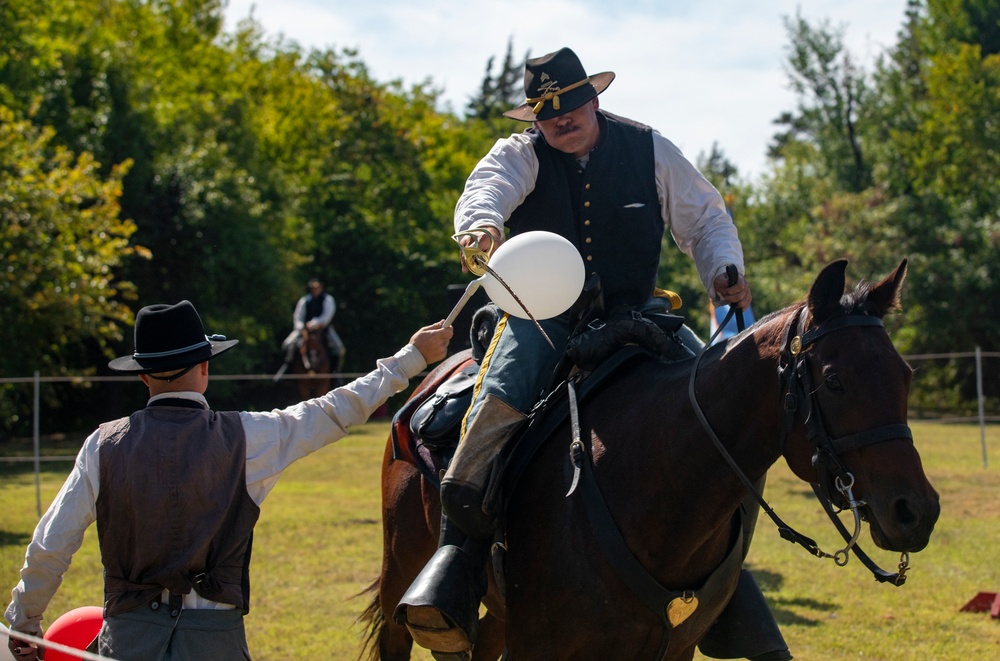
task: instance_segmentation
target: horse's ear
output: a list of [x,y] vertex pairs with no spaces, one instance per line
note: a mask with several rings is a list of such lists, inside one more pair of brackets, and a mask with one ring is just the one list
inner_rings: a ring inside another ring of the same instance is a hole
[[873,306],[878,316],[883,317],[888,311],[899,308],[899,298],[901,287],[906,275],[908,259],[904,258],[894,271],[889,274],[877,284],[872,287],[867,299]]
[[826,266],[817,277],[810,291],[808,298],[808,307],[815,324],[821,323],[840,308],[840,301],[845,289],[846,278],[845,274],[848,261],[842,258]]

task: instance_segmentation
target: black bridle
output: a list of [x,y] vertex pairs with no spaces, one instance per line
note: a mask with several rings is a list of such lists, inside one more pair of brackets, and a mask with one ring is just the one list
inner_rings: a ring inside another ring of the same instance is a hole
[[[777,527],[782,538],[802,546],[817,557],[833,558],[839,566],[848,563],[848,551],[852,551],[879,581],[899,586],[905,582],[905,573],[908,568],[908,554],[902,553],[897,573],[890,573],[878,567],[856,544],[861,522],[858,508],[865,504],[861,501],[856,501],[851,490],[855,479],[839,458],[844,452],[899,438],[912,438],[912,432],[906,424],[893,424],[877,427],[839,438],[832,437],[827,430],[812,381],[806,349],[822,337],[837,330],[854,327],[885,327],[878,316],[848,315],[829,320],[810,330],[805,330],[806,310],[803,306],[786,329],[782,355],[778,368],[779,378],[785,391],[784,406],[786,417],[779,447],[783,453],[786,438],[800,417],[805,425],[807,438],[816,449],[812,463],[817,469],[822,485],[813,485],[814,492],[848,545],[834,554],[823,552],[816,542],[785,523],[770,507],[721,443],[697,401],[695,384],[699,363],[714,339],[714,335],[696,357],[689,382],[689,399],[702,425],[724,458]],[[836,489],[846,500],[855,517],[855,530],[852,536],[844,527],[831,503],[831,478]],[[726,325],[735,311],[732,307],[720,329]]]
[[[855,517],[855,530],[853,535],[844,527],[829,499],[829,480],[825,485],[826,492],[814,483],[813,490],[837,529],[848,544],[833,555],[822,551],[814,540],[803,535],[781,520],[721,443],[697,401],[695,383],[700,361],[719,333],[731,320],[738,309],[732,306],[725,319],[695,358],[689,382],[689,399],[703,427],[729,465],[777,527],[782,538],[802,546],[817,557],[833,559],[839,566],[846,564],[851,550],[880,582],[903,585],[908,567],[908,554],[902,553],[897,573],[890,573],[878,567],[856,544],[860,529],[859,509],[865,503],[855,500],[851,490],[855,479],[840,460],[840,453],[897,438],[913,438],[906,424],[890,424],[835,439],[826,430],[815,394],[805,350],[822,336],[842,328],[868,326],[885,328],[880,318],[851,314],[828,321],[809,331],[805,331],[805,308],[800,309],[786,331],[783,352],[778,369],[780,382],[787,389],[784,400],[786,420],[779,443],[783,453],[785,440],[794,427],[799,414],[803,417],[807,436],[817,450],[812,460],[821,474],[832,475],[837,490],[844,496]],[[664,631],[656,659],[665,658],[671,629],[679,624],[699,606],[694,591],[670,590],[661,585],[637,559],[623,538],[597,484],[591,458],[582,441],[574,382],[569,378],[566,382],[570,410],[571,434],[570,457],[575,470],[567,498],[581,486],[585,508],[599,545],[619,576],[636,596],[653,612],[660,616]],[[675,605],[679,617],[674,617]]]

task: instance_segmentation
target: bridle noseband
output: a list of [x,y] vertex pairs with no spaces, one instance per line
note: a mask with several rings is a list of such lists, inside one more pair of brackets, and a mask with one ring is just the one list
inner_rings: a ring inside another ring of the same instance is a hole
[[[783,355],[778,370],[782,384],[787,388],[784,404],[786,421],[782,442],[794,426],[796,413],[801,412],[807,432],[807,437],[817,449],[813,462],[816,467],[828,467],[845,480],[849,474],[839,459],[839,454],[896,438],[912,438],[912,433],[907,424],[892,424],[882,426],[834,439],[827,431],[816,396],[805,350],[821,337],[834,331],[850,327],[873,326],[884,328],[881,318],[871,316],[849,315],[826,322],[807,332],[803,331],[805,308],[798,312],[798,320],[787,327]],[[798,333],[792,337],[794,327],[798,327]]]
[[[779,441],[782,451],[787,436],[794,427],[798,412],[803,414],[808,437],[817,449],[813,461],[820,473],[833,474],[836,488],[845,498],[855,517],[855,529],[853,536],[845,529],[826,495],[814,484],[815,493],[834,524],[847,542],[847,546],[831,555],[821,550],[815,541],[794,530],[779,518],[721,443],[697,401],[695,383],[700,361],[719,333],[729,322],[737,309],[732,306],[725,319],[695,358],[689,382],[689,398],[695,412],[706,432],[732,469],[776,525],[782,538],[800,544],[816,557],[832,558],[839,566],[846,564],[851,550],[880,582],[903,585],[909,564],[908,554],[902,553],[897,573],[890,573],[878,567],[857,545],[861,520],[858,510],[865,502],[855,500],[852,491],[854,478],[839,459],[841,453],[892,439],[913,436],[906,424],[886,425],[836,439],[830,436],[823,422],[804,351],[822,336],[839,329],[858,326],[884,326],[880,318],[868,316],[849,315],[825,322],[805,332],[805,308],[800,309],[786,330],[782,356],[779,360],[779,381],[788,387],[784,403],[787,418]],[[616,525],[595,478],[591,459],[581,439],[574,382],[571,378],[566,383],[570,410],[571,434],[570,457],[575,470],[567,498],[582,484],[585,507],[599,545],[622,580],[663,621],[664,633],[656,659],[665,658],[671,629],[679,624],[698,607],[698,600],[691,591],[679,591],[666,589],[645,569],[629,548]]]
[[[700,421],[715,445],[777,527],[782,538],[801,545],[817,557],[832,558],[839,565],[846,565],[851,550],[880,582],[888,582],[898,586],[905,582],[905,573],[909,567],[907,554],[902,552],[897,573],[890,573],[878,567],[857,545],[862,523],[859,508],[866,504],[855,499],[852,491],[854,477],[839,458],[842,453],[894,439],[913,437],[908,425],[900,423],[881,426],[834,439],[827,430],[813,384],[806,349],[827,334],[845,328],[870,326],[884,328],[882,320],[878,317],[862,315],[847,315],[828,320],[809,330],[805,330],[806,310],[803,306],[785,330],[782,355],[778,367],[779,379],[785,391],[784,400],[785,422],[778,448],[783,453],[786,440],[800,414],[806,429],[806,436],[816,449],[812,460],[820,478],[821,485],[813,485],[814,492],[835,525],[847,542],[845,547],[832,554],[822,551],[814,541],[785,524],[771,508],[725,449],[709,423],[697,401],[694,388],[699,362],[715,336],[696,357],[689,383],[689,398]],[[831,493],[839,493],[855,517],[854,534],[848,532],[837,516],[839,511],[833,508],[830,497]],[[720,329],[729,322],[727,317]]]

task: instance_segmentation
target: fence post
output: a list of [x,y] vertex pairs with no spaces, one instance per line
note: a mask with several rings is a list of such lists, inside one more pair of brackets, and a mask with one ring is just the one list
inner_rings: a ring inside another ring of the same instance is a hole
[[40,373],[36,370],[34,374],[33,413],[33,437],[34,467],[36,490],[36,508],[38,520],[41,518],[40,475]]
[[981,440],[983,467],[988,469],[987,450],[985,436],[984,392],[983,389],[982,364],[982,356],[981,348],[976,346],[975,353],[978,409],[979,423],[981,435]]

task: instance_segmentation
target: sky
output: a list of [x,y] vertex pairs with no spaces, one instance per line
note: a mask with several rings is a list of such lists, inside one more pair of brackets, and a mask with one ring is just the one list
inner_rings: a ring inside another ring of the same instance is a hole
[[655,127],[694,161],[717,145],[745,178],[755,178],[766,170],[766,149],[777,129],[772,120],[796,106],[786,72],[788,36],[783,20],[800,14],[814,27],[826,20],[831,28],[843,30],[843,42],[855,61],[870,72],[875,59],[894,45],[905,18],[905,0],[492,0],[227,0],[226,31],[252,13],[268,35],[293,41],[305,48],[354,48],[377,82],[402,81],[407,85],[429,81],[441,94],[443,107],[461,115],[468,101],[480,88],[489,58],[495,55],[498,67],[512,39],[514,58],[536,57],[568,46],[577,53],[588,73],[615,71],[616,79],[600,97],[601,108]]

